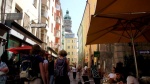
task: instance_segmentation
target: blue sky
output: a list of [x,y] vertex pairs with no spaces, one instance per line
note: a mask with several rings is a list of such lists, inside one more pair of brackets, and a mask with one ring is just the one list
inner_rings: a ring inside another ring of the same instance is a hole
[[66,13],[66,10],[69,10],[69,15],[71,16],[72,24],[72,28],[71,28],[73,33],[75,33],[76,38],[77,36],[77,32],[82,19],[84,11],[86,5],[86,1],[88,0],[60,0],[61,3],[61,7],[63,11],[63,17]]

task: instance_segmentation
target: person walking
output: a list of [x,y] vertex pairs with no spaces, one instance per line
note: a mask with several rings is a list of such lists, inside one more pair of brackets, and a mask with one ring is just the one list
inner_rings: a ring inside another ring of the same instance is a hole
[[86,65],[83,69],[82,76],[82,78],[84,82],[84,84],[90,84],[89,78],[88,75],[89,77],[88,71],[89,73],[88,69],[89,70],[87,66]]
[[82,71],[82,66],[79,64],[77,68],[78,75],[78,79],[80,79]]
[[76,79],[76,75],[77,71],[76,64],[74,64],[72,68],[73,78],[74,79]]
[[54,61],[52,55],[48,54],[48,65],[49,77],[49,81],[50,79],[49,84],[54,84]]
[[7,78],[6,73],[8,73],[9,70],[5,62],[2,62],[1,57],[0,58],[0,84],[6,84],[6,82]]
[[38,44],[34,44],[32,47],[31,51],[31,55],[29,56],[34,56],[34,62],[33,66],[34,64],[33,68],[35,71],[33,72],[38,73],[35,75],[37,75],[35,79],[34,80],[30,80],[24,83],[27,84],[46,84],[46,78],[44,70],[43,61],[43,59],[41,55],[40,56],[41,48]]
[[137,78],[136,79],[134,72],[136,71],[131,71],[133,70],[129,71],[126,81],[127,81],[127,84],[139,84],[139,82]]
[[93,76],[94,82],[96,84],[100,84],[100,76],[96,65],[92,65],[91,67],[91,71]]
[[79,64],[77,68],[78,80],[79,78],[78,84],[82,84],[81,79],[82,68],[83,67]]
[[55,84],[70,84],[70,80],[68,74],[68,73],[70,70],[69,66],[69,62],[67,58],[66,59],[67,53],[65,50],[60,50],[62,51],[59,51],[58,55],[59,55],[57,59],[56,59],[54,64],[55,72],[56,72],[55,75]]

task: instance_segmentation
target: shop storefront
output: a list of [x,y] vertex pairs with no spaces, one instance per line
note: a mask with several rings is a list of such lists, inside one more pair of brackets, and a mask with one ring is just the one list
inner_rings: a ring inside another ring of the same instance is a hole
[[[39,44],[41,46],[43,42],[38,38],[24,28],[14,21],[6,21],[5,24],[10,27],[10,30],[8,34],[7,39],[6,49],[14,47],[18,47],[26,45],[29,46],[31,46],[35,44]],[[8,74],[8,80],[10,81],[15,80],[19,80],[19,76],[18,74],[20,73],[18,73],[20,69],[19,70],[20,66],[20,59],[19,61],[20,56],[19,55],[21,54],[15,54],[9,51],[5,51],[5,57],[7,57],[7,63],[9,68],[12,68],[10,69],[16,72],[14,72],[10,71]],[[15,59],[15,61],[13,60],[11,59]],[[16,79],[13,78],[15,77]]]
[[[11,29],[9,33],[8,44],[7,48],[17,47],[25,45],[29,45],[30,46],[36,44],[37,44],[41,45],[43,42],[31,33],[24,28],[14,21],[6,21],[6,25],[8,25]],[[9,59],[12,57],[12,52],[9,52],[8,50],[7,54]]]

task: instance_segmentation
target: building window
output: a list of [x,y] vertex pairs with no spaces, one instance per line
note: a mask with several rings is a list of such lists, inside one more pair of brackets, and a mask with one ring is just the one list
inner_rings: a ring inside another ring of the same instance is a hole
[[73,51],[72,54],[73,56]]
[[[15,8],[15,13],[21,13],[21,9],[17,4]],[[16,20],[14,21],[21,25],[21,20]]]
[[68,49],[70,49],[70,46],[68,46]]
[[72,40],[72,43],[74,43],[74,40]]
[[73,62],[73,57],[72,60]]
[[68,61],[70,61],[70,58],[68,58]]
[[70,55],[70,52],[68,52],[68,55]]
[[23,26],[26,30],[30,31],[30,25],[29,27],[30,23],[30,18],[25,12],[23,22]]

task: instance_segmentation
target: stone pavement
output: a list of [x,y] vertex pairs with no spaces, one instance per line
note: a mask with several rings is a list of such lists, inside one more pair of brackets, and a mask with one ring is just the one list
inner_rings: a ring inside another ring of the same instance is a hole
[[[73,79],[73,73],[71,71],[69,77],[70,78],[70,82],[72,82],[69,84],[78,84],[78,82],[80,79],[78,78],[78,74],[77,72],[76,79]],[[89,78],[90,82],[90,84],[94,84],[94,82],[92,78]],[[81,78],[80,76],[82,84],[84,84],[83,79],[82,81],[82,76]]]

